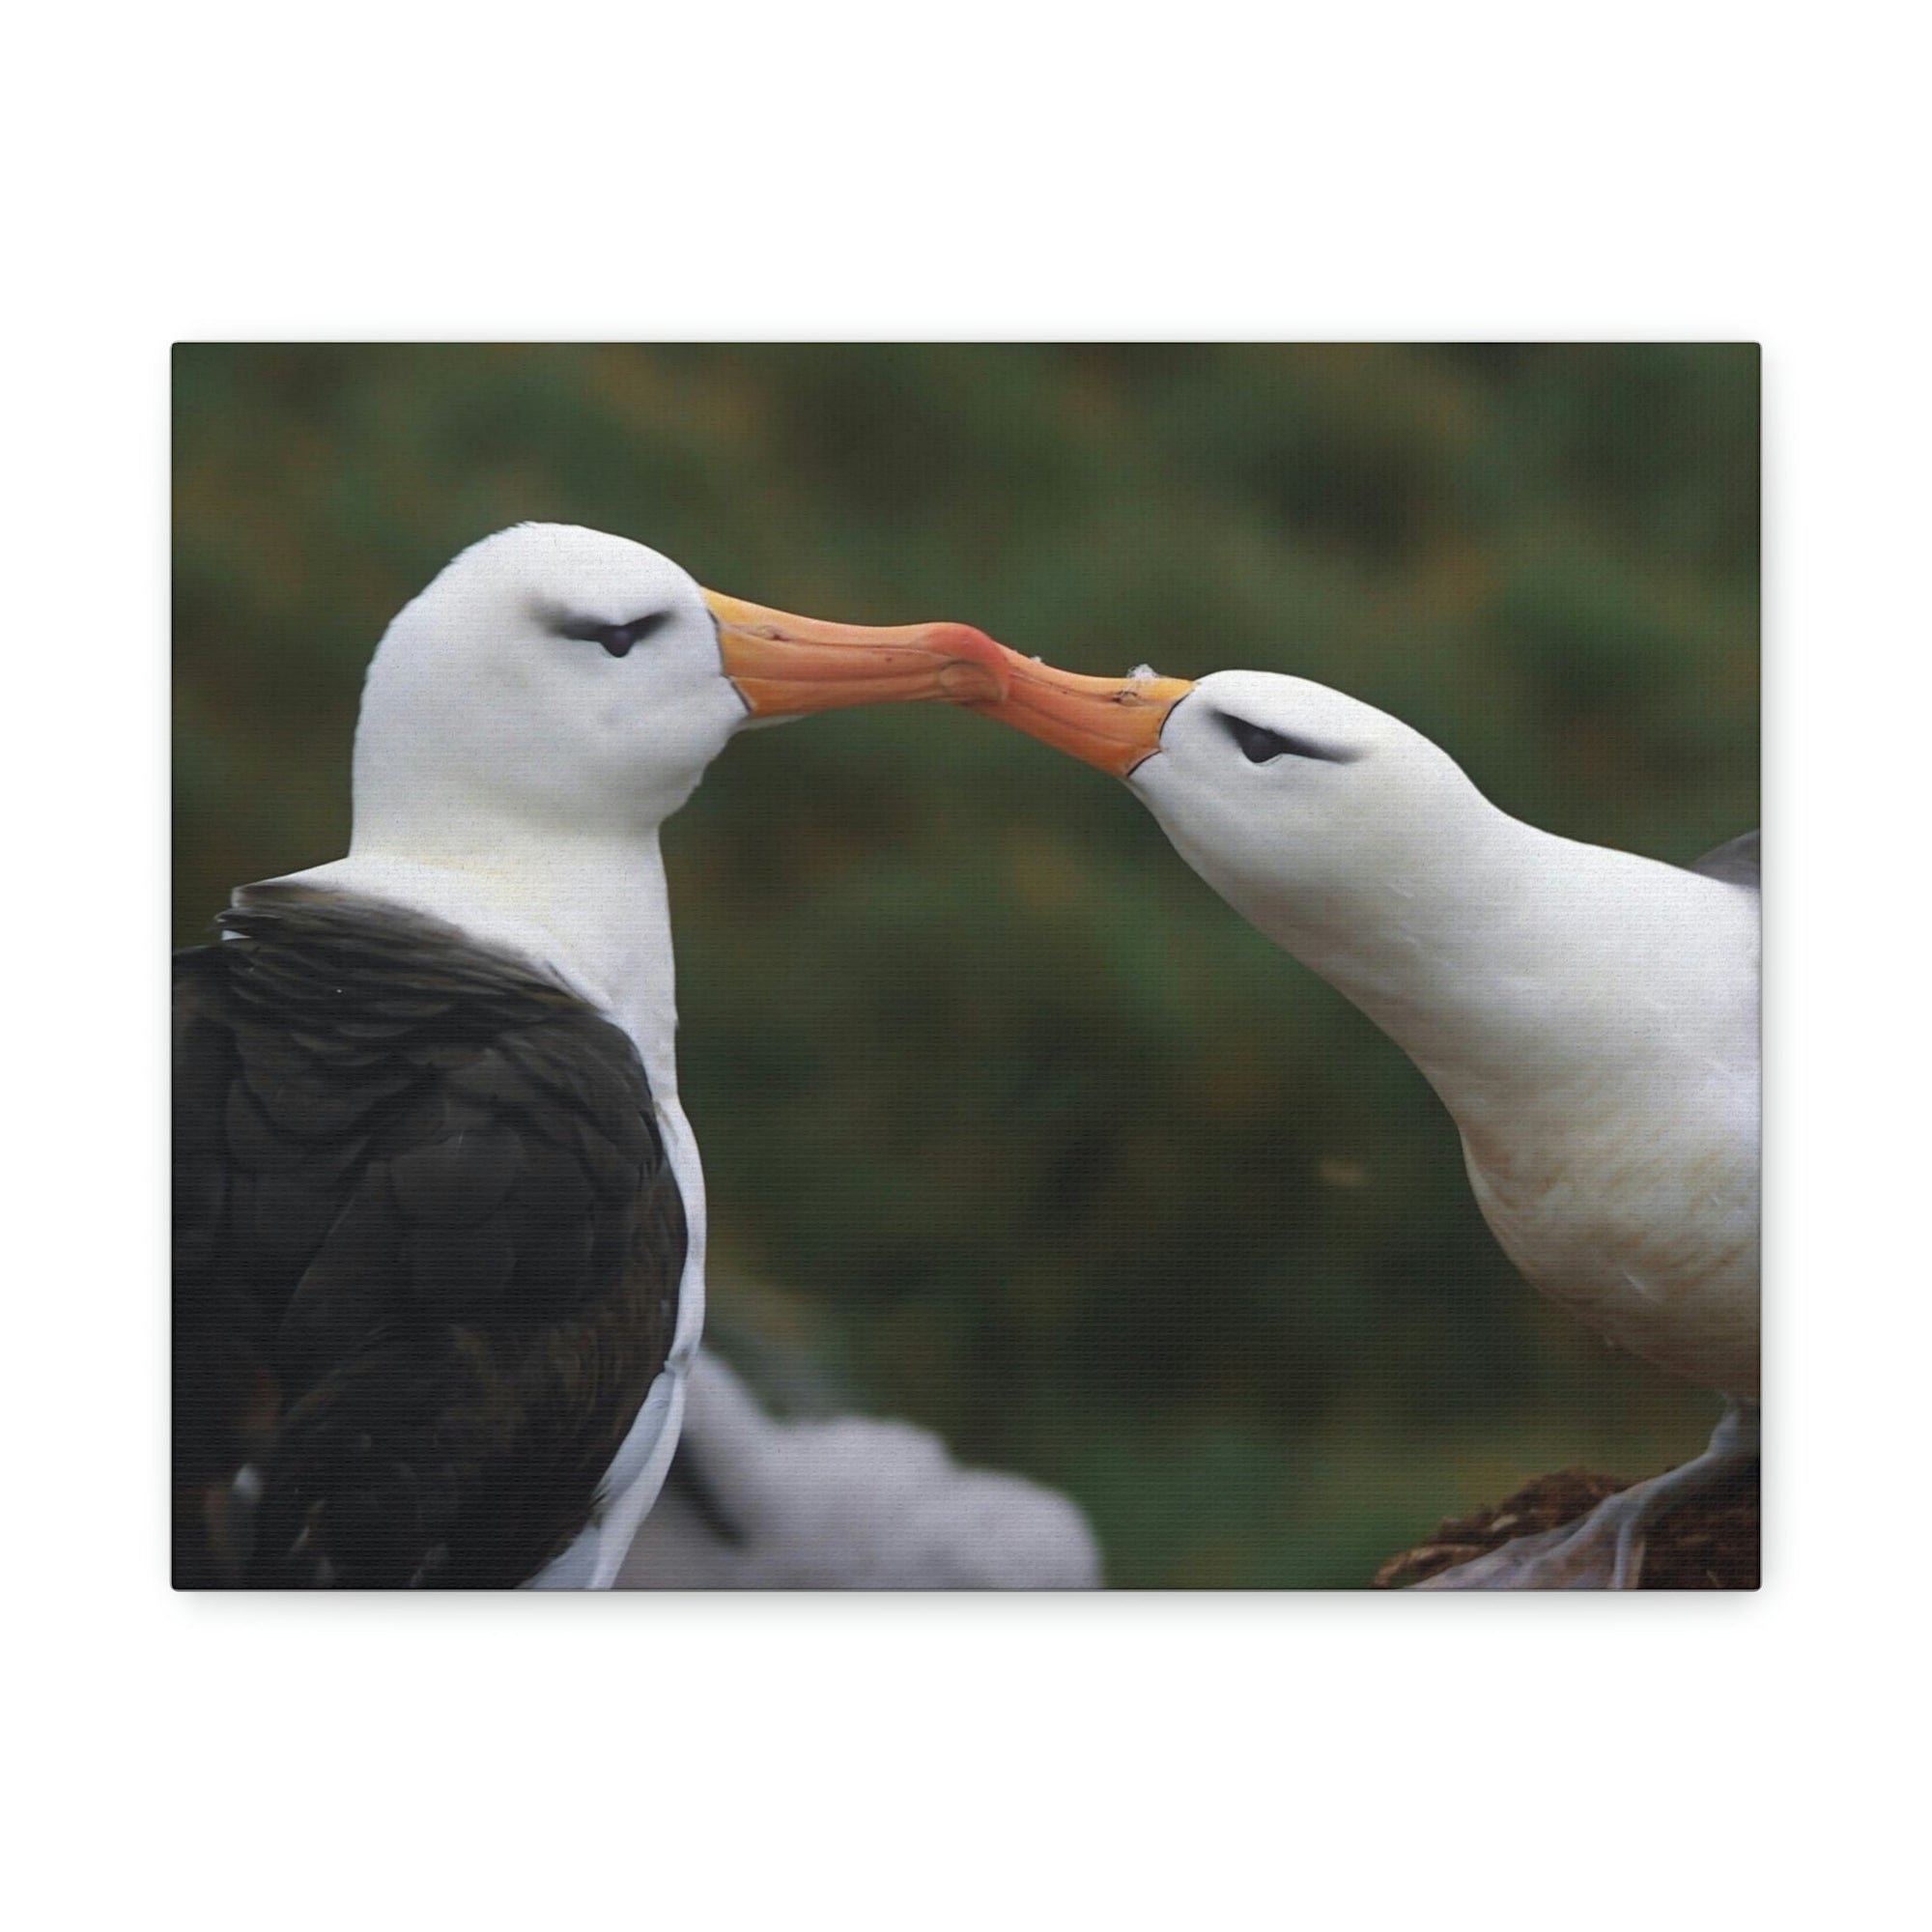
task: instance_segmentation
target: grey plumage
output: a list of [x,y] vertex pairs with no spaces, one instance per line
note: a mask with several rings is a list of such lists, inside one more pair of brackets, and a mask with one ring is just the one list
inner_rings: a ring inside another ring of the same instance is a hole
[[937,1437],[909,1424],[867,1418],[780,1419],[768,1414],[735,1374],[707,1351],[693,1366],[683,1440],[659,1502],[639,1532],[616,1582],[630,1588],[1002,1589],[1094,1588],[1102,1582],[1098,1547],[1075,1505],[1067,1498],[1015,1475],[959,1467]]
[[1753,830],[1718,846],[1698,859],[1690,869],[1714,878],[1746,886],[1754,891],[1760,890],[1760,831]]

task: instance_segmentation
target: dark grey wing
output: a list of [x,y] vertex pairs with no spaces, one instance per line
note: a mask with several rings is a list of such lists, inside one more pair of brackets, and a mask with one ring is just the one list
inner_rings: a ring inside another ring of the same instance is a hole
[[1760,890],[1760,831],[1753,830],[1714,848],[1692,864],[1689,869],[1727,882],[1746,886],[1754,891]]
[[492,970],[488,955],[423,956],[402,936],[269,920],[176,962],[176,1579],[185,1585],[508,1586],[527,1579],[573,1539],[672,1341],[687,1233],[640,1066],[628,1037],[557,988]]

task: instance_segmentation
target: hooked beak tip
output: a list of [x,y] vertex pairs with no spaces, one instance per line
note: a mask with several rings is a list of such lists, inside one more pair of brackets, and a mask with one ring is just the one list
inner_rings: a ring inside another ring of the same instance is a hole
[[1008,660],[1013,655],[980,630],[962,624],[944,622],[929,626],[928,650],[945,661],[938,674],[940,694],[954,703],[975,704],[1004,701],[1009,695]]

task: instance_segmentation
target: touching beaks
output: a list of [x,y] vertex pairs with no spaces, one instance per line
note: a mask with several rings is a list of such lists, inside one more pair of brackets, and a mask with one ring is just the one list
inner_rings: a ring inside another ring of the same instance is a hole
[[716,622],[724,669],[753,718],[778,718],[878,703],[929,699],[967,703],[996,703],[1007,696],[1007,664],[1013,657],[981,632],[961,624],[941,622],[896,627],[851,626],[802,617],[704,590],[703,597]]
[[966,625],[942,622],[897,627],[841,625],[791,614],[705,590],[703,597],[716,622],[724,669],[753,719],[775,719],[878,703],[933,699],[964,704],[1124,780],[1159,748],[1161,730],[1174,706],[1195,688],[1190,681],[1145,673],[1112,680],[1061,671],[1001,646],[983,633]]
[[973,708],[1123,780],[1158,750],[1162,728],[1175,706],[1195,688],[1192,681],[1142,672],[1125,678],[1100,678],[1063,671],[1001,647],[1007,691],[1000,699],[976,702]]

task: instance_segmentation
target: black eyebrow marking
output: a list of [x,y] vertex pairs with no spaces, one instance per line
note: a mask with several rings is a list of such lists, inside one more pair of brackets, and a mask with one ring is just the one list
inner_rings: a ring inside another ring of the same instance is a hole
[[670,619],[670,611],[660,611],[643,615],[622,624],[609,624],[591,618],[567,616],[555,620],[552,628],[556,636],[574,640],[598,642],[612,658],[623,658],[636,644]]
[[1342,764],[1355,761],[1361,754],[1350,749],[1326,745],[1302,737],[1256,724],[1228,713],[1216,713],[1217,718],[1250,762],[1259,764],[1270,762],[1284,754]]

